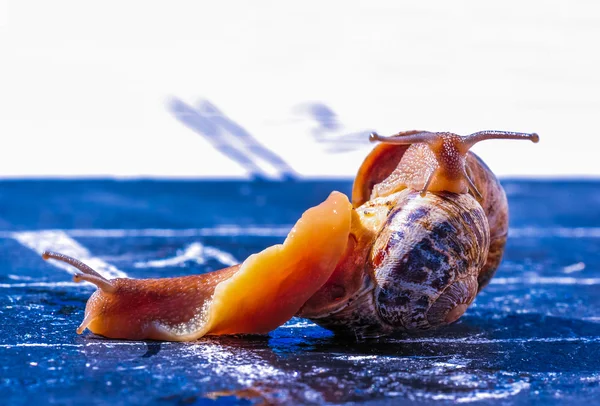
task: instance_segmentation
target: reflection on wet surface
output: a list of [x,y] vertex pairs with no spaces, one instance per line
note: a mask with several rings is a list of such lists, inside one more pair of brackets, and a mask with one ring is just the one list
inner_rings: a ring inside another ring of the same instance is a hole
[[[31,245],[24,246],[12,233],[18,230],[36,230],[34,223],[13,219],[14,230],[5,230],[0,237],[0,314],[4,323],[0,339],[0,393],[14,404],[89,402],[93,404],[317,404],[353,402],[372,404],[494,403],[500,401],[521,404],[593,404],[600,394],[600,299],[597,294],[600,277],[599,241],[593,230],[600,228],[600,214],[590,212],[591,203],[600,199],[598,184],[577,189],[577,183],[560,185],[511,183],[508,188],[513,218],[507,252],[499,273],[459,322],[443,330],[414,336],[403,335],[359,342],[352,339],[341,338],[305,320],[295,318],[266,336],[212,337],[190,343],[168,343],[109,340],[88,334],[75,335],[92,287],[70,283],[70,274],[41,260]],[[96,257],[132,277],[181,275],[217,269],[228,259],[200,249],[189,255],[189,247],[201,244],[240,259],[280,240],[303,206],[298,204],[296,209],[284,212],[270,224],[248,223],[253,207],[248,207],[246,212],[223,213],[226,222],[198,224],[204,206],[189,215],[195,220],[184,233],[175,213],[173,218],[156,216],[158,227],[140,224],[136,231],[104,233],[99,225],[93,230],[68,231],[79,226],[65,226],[65,233]],[[576,208],[554,207],[562,222],[538,211],[530,216],[524,214],[532,205],[525,192],[512,196],[510,191],[526,187],[532,196],[556,195],[556,187],[579,191],[577,203],[589,209],[579,216]],[[104,183],[88,186],[90,192],[123,193],[130,199],[140,198],[133,186],[128,194]],[[189,197],[184,190],[173,194],[174,206]],[[120,210],[107,207],[106,218],[123,215]],[[263,191],[266,201],[273,205],[268,183]],[[136,267],[136,263],[148,264],[160,260],[160,266]],[[224,223],[241,226],[222,233]],[[81,219],[86,215],[76,209],[72,216]],[[212,205],[210,197],[201,204]],[[343,191],[347,184],[335,186]],[[559,229],[571,232],[547,232]]]

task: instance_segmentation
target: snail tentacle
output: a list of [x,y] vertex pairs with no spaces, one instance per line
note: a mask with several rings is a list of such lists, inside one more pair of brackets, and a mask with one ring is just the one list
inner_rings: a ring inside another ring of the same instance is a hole
[[465,152],[469,149],[475,144],[479,142],[484,140],[495,139],[504,139],[529,140],[535,143],[539,143],[539,135],[536,133],[526,133],[518,132],[502,131],[488,130],[478,132],[462,137],[462,142],[465,149]]
[[82,281],[86,281],[91,283],[95,285],[105,293],[116,293],[116,287],[107,280],[101,277],[98,277],[94,275],[82,274],[76,274],[73,276],[73,280],[78,283]]
[[378,133],[374,132],[371,133],[369,139],[372,142],[383,142],[391,144],[402,145],[408,145],[418,143],[430,143],[437,142],[439,139],[436,133],[425,131],[418,131],[412,130],[410,131],[400,132],[392,136],[387,137],[381,136]]
[[67,255],[51,251],[45,251],[42,253],[42,257],[44,260],[53,259],[63,262],[73,266],[83,273],[86,274],[95,276],[106,280],[103,276],[89,266],[82,262],[74,258]]
[[473,181],[468,174],[466,170],[466,168],[464,168],[464,176],[467,181],[469,185],[469,189],[475,194],[478,199],[483,199],[483,197],[475,185]]
[[83,273],[75,274],[73,278],[75,282],[87,281],[94,284],[106,293],[114,293],[116,289],[115,285],[110,282],[110,281],[86,264],[74,258],[67,255],[51,251],[43,251],[42,256],[43,260],[54,259],[71,265]]
[[424,198],[430,185],[434,177],[437,170],[437,168],[435,169],[430,171],[430,173],[425,182],[425,183],[420,191],[420,196]]
[[[447,191],[460,194],[467,193],[471,188],[476,196],[482,196],[473,187],[473,182],[466,174],[466,156],[472,146],[481,141],[491,139],[523,139],[538,142],[540,137],[534,133],[525,133],[502,131],[482,131],[466,136],[462,136],[449,132],[407,131],[388,137],[383,137],[374,132],[370,136],[370,140],[388,144],[405,145],[410,144],[394,171],[381,184],[385,185],[386,192],[392,193],[406,187],[423,192],[422,184],[427,183],[427,191],[438,192]],[[388,187],[392,180],[395,182],[395,187]],[[437,168],[433,177],[430,172],[433,168]],[[382,196],[378,192],[375,196]]]

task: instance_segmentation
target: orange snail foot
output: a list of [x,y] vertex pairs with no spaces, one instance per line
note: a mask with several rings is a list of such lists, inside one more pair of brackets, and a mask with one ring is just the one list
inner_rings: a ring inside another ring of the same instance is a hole
[[240,334],[245,333],[263,334],[271,331],[284,323],[294,316],[305,302],[328,280],[345,251],[351,224],[351,205],[346,195],[334,191],[325,202],[306,211],[290,232],[284,243],[270,247],[246,259],[236,273],[216,286],[212,299],[203,310],[205,323],[200,330],[188,335],[173,334],[172,338],[181,341],[193,340],[206,335]]

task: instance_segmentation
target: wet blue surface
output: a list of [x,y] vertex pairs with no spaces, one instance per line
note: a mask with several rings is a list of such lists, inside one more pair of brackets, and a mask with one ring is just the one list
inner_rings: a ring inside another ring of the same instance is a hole
[[[70,250],[98,261],[100,271],[139,277],[175,276],[215,270],[280,241],[305,209],[323,200],[333,188],[350,194],[350,182],[216,182],[98,181],[0,181],[0,313],[3,325],[0,335],[0,394],[4,403],[105,404],[220,404],[269,402],[295,404],[312,404],[357,402],[371,404],[493,403],[516,404],[594,404],[600,395],[600,182],[504,181],[511,209],[511,231],[506,254],[498,274],[460,321],[444,330],[420,336],[402,336],[359,343],[337,339],[331,333],[301,319],[293,319],[267,336],[209,338],[192,343],[130,342],[76,334],[91,287],[73,284],[67,271],[41,259],[38,252],[49,244],[56,249]],[[226,391],[245,390],[253,400],[239,399]]]

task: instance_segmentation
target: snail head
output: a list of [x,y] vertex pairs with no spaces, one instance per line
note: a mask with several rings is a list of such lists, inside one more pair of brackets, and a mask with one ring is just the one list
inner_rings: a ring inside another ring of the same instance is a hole
[[46,250],[42,255],[43,259],[54,259],[74,266],[79,272],[72,277],[75,282],[89,282],[99,287],[89,299],[86,305],[84,320],[77,329],[78,334],[83,333],[85,329],[89,329],[92,333],[110,337],[129,337],[134,338],[140,335],[145,327],[145,319],[142,315],[131,312],[132,307],[139,307],[144,296],[139,294],[139,287],[136,280],[127,278],[107,279],[87,265],[76,259],[66,255]]
[[470,189],[477,197],[482,197],[467,172],[465,160],[467,152],[475,144],[481,141],[491,139],[518,139],[529,140],[535,143],[539,142],[539,136],[534,133],[526,133],[499,131],[483,131],[464,136],[446,132],[405,131],[386,138],[373,132],[370,136],[370,141],[401,145],[410,145],[402,157],[398,166],[391,176],[395,181],[395,187],[399,189],[407,187],[419,191],[423,197],[427,191],[436,192],[446,191],[456,193],[467,193]]

